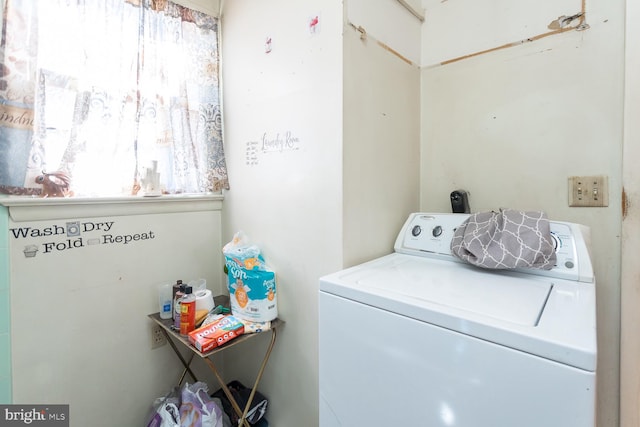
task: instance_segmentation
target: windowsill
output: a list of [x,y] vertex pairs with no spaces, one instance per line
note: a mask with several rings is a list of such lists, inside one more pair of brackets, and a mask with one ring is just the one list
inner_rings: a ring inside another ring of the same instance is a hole
[[220,194],[183,194],[181,195],[164,195],[156,197],[129,196],[115,197],[81,197],[59,198],[46,198],[22,196],[0,196],[0,205],[8,207],[10,217],[14,222],[93,217],[119,216],[204,211],[214,211],[221,210],[224,196]]

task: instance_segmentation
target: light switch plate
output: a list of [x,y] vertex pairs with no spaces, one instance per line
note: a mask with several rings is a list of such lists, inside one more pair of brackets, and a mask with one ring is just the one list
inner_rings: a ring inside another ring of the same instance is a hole
[[568,180],[569,185],[568,194],[570,207],[604,207],[608,206],[608,176],[571,176]]

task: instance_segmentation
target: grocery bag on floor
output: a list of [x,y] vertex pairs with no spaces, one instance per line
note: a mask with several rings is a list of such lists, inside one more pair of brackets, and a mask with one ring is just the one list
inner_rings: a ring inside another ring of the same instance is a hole
[[[246,420],[253,425],[262,420],[267,410],[268,404],[268,399],[256,390],[247,415]],[[251,390],[238,381],[234,380],[227,384],[230,391],[239,407],[244,410],[249,399]],[[218,398],[222,401],[224,411],[228,415],[232,422],[237,425],[239,418],[233,408],[229,400],[221,388],[211,396]]]
[[278,315],[275,273],[268,268],[258,247],[250,243],[246,235],[242,232],[237,232],[231,242],[227,243],[223,248],[228,275],[231,312],[238,319],[253,322],[267,322],[275,319]]
[[181,427],[223,427],[223,415],[222,410],[208,394],[208,389],[206,384],[202,382],[197,382],[191,385],[187,384],[181,389],[180,424]]
[[174,387],[166,396],[156,399],[152,407],[152,411],[148,418],[146,426],[149,427],[180,427],[180,419],[179,408],[180,404],[179,391],[177,387]]

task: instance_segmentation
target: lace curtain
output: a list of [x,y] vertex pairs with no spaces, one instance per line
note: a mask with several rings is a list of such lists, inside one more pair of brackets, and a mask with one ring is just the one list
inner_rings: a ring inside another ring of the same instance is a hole
[[0,51],[0,192],[11,194],[39,194],[38,176],[53,172],[70,177],[72,194],[94,196],[135,194],[159,176],[159,194],[216,192],[229,187],[222,141],[219,89],[218,19],[164,0],[6,0],[3,17],[3,30]]

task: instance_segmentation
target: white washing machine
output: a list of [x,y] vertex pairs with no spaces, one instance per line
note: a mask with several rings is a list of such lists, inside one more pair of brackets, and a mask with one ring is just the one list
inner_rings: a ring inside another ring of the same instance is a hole
[[321,427],[419,426],[432,427],[593,427],[595,423],[596,369],[596,290],[589,250],[589,229],[581,225],[551,221],[551,231],[557,246],[557,265],[550,271],[527,269],[507,271],[485,270],[462,262],[452,256],[449,247],[453,232],[469,215],[416,213],[409,217],[396,240],[394,253],[320,278],[319,305],[319,382]]

